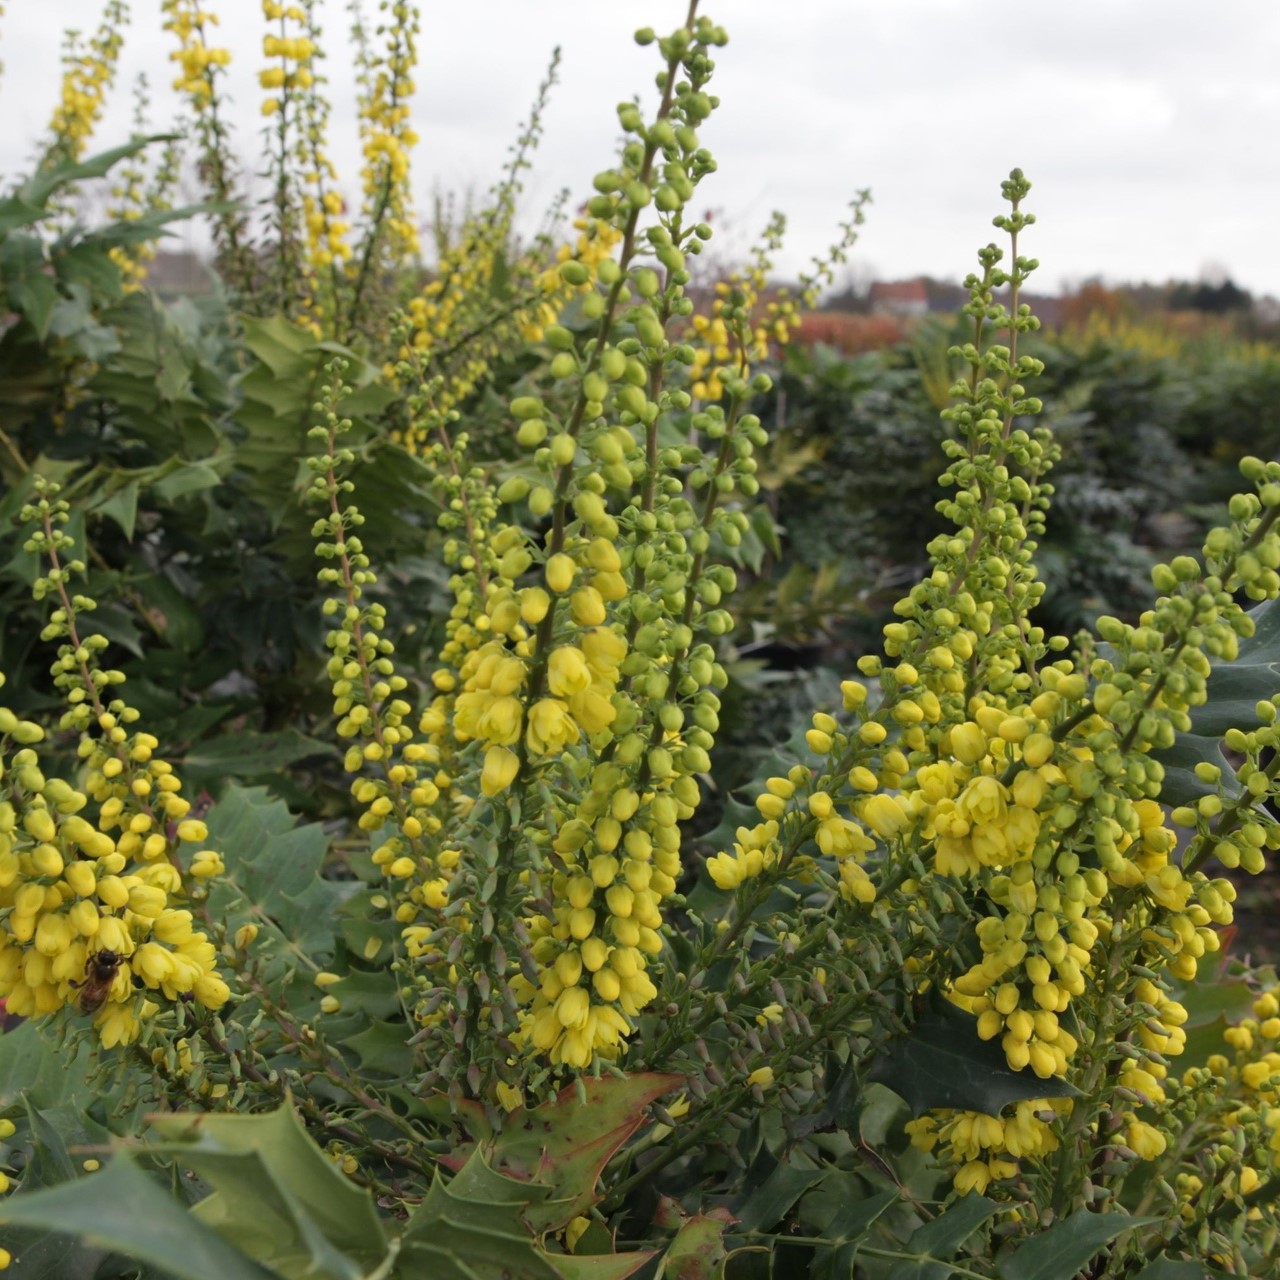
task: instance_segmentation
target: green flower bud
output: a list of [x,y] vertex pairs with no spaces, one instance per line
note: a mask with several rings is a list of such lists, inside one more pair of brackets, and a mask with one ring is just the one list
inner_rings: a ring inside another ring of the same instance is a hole
[[529,418],[523,422],[517,432],[517,440],[519,444],[526,448],[538,446],[544,441],[548,433],[547,423],[540,418]]
[[576,455],[577,443],[573,436],[563,432],[552,438],[550,445],[550,454],[553,464],[558,467],[565,467],[572,463]]
[[516,502],[524,498],[529,493],[530,483],[524,476],[510,476],[499,488],[497,495],[499,502],[506,503]]

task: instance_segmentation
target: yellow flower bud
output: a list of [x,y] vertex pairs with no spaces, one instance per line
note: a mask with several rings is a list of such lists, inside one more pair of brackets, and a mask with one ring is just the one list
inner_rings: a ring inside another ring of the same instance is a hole
[[952,754],[963,763],[975,764],[987,754],[987,738],[978,724],[968,721],[951,728],[950,741]]
[[516,753],[502,746],[491,746],[485,753],[481,779],[481,789],[484,795],[491,797],[499,795],[511,785],[517,775],[519,767],[519,758]]
[[571,588],[577,567],[572,557],[562,553],[557,553],[548,560],[545,570],[546,581],[552,592],[562,595]]
[[860,819],[883,839],[891,839],[909,826],[911,820],[895,797],[883,794],[869,796],[861,805],[857,812]]

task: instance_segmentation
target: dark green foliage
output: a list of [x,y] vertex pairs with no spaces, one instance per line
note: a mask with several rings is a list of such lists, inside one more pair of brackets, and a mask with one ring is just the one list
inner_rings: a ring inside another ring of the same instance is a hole
[[868,1078],[892,1088],[907,1102],[916,1117],[933,1108],[951,1108],[999,1115],[1008,1104],[1035,1098],[1073,1096],[1078,1092],[1062,1078],[1039,1079],[1035,1074],[1012,1070],[998,1043],[979,1039],[974,1016],[941,999],[925,1010],[914,1024],[909,1035],[890,1041],[872,1063]]

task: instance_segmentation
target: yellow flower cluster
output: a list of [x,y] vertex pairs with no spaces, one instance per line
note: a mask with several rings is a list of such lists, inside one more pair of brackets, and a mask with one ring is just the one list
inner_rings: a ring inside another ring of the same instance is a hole
[[[543,296],[533,310],[524,320],[523,336],[530,341],[540,341],[544,336],[546,327],[555,322],[568,304],[576,298],[584,301],[595,293],[597,282],[612,283],[616,278],[614,255],[623,233],[609,220],[586,215],[573,221],[576,237],[557,246],[553,263],[544,270],[536,282]],[[566,263],[578,263],[587,269],[584,276],[580,272],[572,283],[562,269]],[[601,269],[604,262],[611,262],[611,266]]]
[[[818,712],[806,739],[821,769],[770,780],[756,804],[765,822],[708,864],[717,885],[733,890],[752,878],[808,874],[807,841],[840,862],[842,893],[854,896],[845,868],[858,868],[896,891],[922,940],[937,930],[925,921],[943,900],[971,902],[979,959],[957,970],[920,951],[907,967],[975,1015],[978,1035],[1000,1041],[1009,1066],[1044,1080],[1069,1074],[1103,987],[1142,1011],[1126,1034],[1136,1053],[1117,1062],[1112,1078],[1128,1101],[1106,1104],[1131,1153],[1150,1160],[1163,1152],[1168,1138],[1140,1112],[1167,1101],[1168,1060],[1183,1051],[1187,1015],[1164,976],[1190,981],[1232,917],[1233,887],[1199,870],[1220,845],[1224,863],[1259,870],[1280,833],[1250,810],[1272,787],[1262,756],[1278,741],[1276,705],[1258,704],[1259,728],[1227,736],[1241,756],[1239,800],[1228,799],[1216,766],[1197,766],[1199,783],[1219,791],[1173,812],[1173,821],[1197,832],[1183,860],[1170,860],[1178,841],[1158,801],[1165,771],[1152,749],[1170,746],[1205,696],[1211,658],[1232,659],[1253,625],[1232,592],[1269,600],[1280,590],[1280,538],[1273,532],[1280,503],[1280,466],[1246,458],[1241,469],[1258,490],[1232,499],[1230,525],[1209,533],[1202,564],[1184,556],[1152,572],[1162,596],[1135,627],[1104,616],[1097,629],[1112,648],[1104,657],[1087,645],[1075,659],[1051,659],[1068,646],[1031,625],[1029,615],[1043,590],[1031,558],[1049,495],[1042,479],[1058,455],[1045,432],[1023,430],[1017,420],[1040,410],[1017,380],[1039,372],[1039,361],[1016,355],[1016,338],[1036,325],[1025,310],[1001,311],[990,298],[1000,251],[983,250],[984,275],[969,280],[977,342],[953,350],[972,370],[953,390],[957,431],[940,509],[957,527],[929,544],[934,569],[895,607],[900,619],[885,627],[884,656],[859,661],[862,676],[880,681],[878,703],[855,681],[842,686],[850,725]],[[912,1136],[959,1168],[958,1188],[981,1190],[1016,1173],[1019,1155],[1044,1152],[1060,1139],[1048,1128],[1060,1106],[1036,1102],[1007,1118],[952,1111],[914,1122]],[[1013,348],[980,345],[991,321],[1011,333]],[[1017,173],[1006,186],[1015,203],[1026,186]],[[1025,218],[1004,219],[1015,235]]]
[[[307,237],[307,260],[314,270],[319,271],[351,258],[352,249],[347,239],[352,225],[341,217],[346,211],[346,202],[339,192],[330,189],[304,193],[302,203],[303,220]],[[316,166],[313,172],[317,187],[321,187],[326,179],[333,180],[334,171],[322,153],[313,158]]]
[[750,364],[767,358],[771,343],[785,345],[799,314],[799,304],[782,289],[776,289],[762,307],[760,299],[768,284],[765,270],[758,267],[716,284],[710,315],[694,314],[690,322],[693,333],[694,360],[690,370],[692,394],[699,399],[716,402],[725,396],[725,375],[731,373],[738,375]]
[[[444,378],[433,403],[440,412],[457,407],[489,377],[495,363],[519,340],[538,341],[573,297],[592,293],[600,263],[608,261],[621,236],[608,222],[587,218],[575,220],[576,242],[560,244],[555,253],[555,264],[538,272],[539,260],[531,253],[512,264],[505,259],[510,249],[512,204],[504,200],[491,214],[467,221],[453,242],[443,246],[434,277],[404,308],[408,329],[405,358],[414,353],[425,371]],[[519,296],[514,304],[493,295],[492,287],[500,261],[511,279],[505,289]],[[427,438],[423,432],[406,434],[397,430],[392,436],[415,454],[426,448]],[[582,284],[570,284],[559,269],[564,262],[581,263],[587,270]],[[527,281],[528,287],[521,296],[521,281]]]
[[[1160,1155],[1168,1151],[1174,1162],[1163,1185],[1166,1197],[1189,1231],[1217,1231],[1218,1261],[1225,1263],[1239,1236],[1237,1224],[1249,1223],[1249,1235],[1271,1256],[1280,1237],[1280,1204],[1274,1194],[1274,1181],[1280,1174],[1280,998],[1272,985],[1255,997],[1250,1015],[1222,1029],[1223,1050],[1210,1054],[1203,1065],[1188,1068],[1179,1080],[1165,1082],[1170,1101],[1160,1107],[1160,1120],[1170,1136],[1156,1130]],[[1139,1155],[1146,1155],[1134,1141],[1149,1136],[1131,1125],[1125,1140]],[[1244,1274],[1240,1258],[1235,1265]]]
[[1072,1109],[1069,1099],[1026,1100],[1009,1106],[998,1116],[971,1111],[937,1110],[905,1124],[913,1145],[924,1152],[936,1151],[943,1162],[955,1168],[954,1185],[961,1196],[971,1191],[983,1194],[993,1181],[1012,1178],[1018,1173],[1018,1159],[1048,1155],[1060,1145],[1052,1127],[1054,1120]]
[[649,959],[662,951],[660,904],[674,891],[680,870],[680,820],[692,816],[697,802],[697,784],[691,776],[667,776],[643,794],[630,787],[626,769],[606,764],[592,770],[590,791],[552,842],[564,868],[553,877],[554,915],[532,922],[533,954],[541,969],[537,985],[517,978],[518,998],[530,1005],[521,1030],[526,1043],[555,1062],[582,1069],[596,1057],[616,1058],[640,1011],[657,995],[646,970]]
[[285,98],[269,96],[262,101],[261,113],[269,117],[279,112],[291,91],[311,88],[315,82],[311,63],[317,52],[317,45],[308,35],[289,35],[290,23],[306,23],[308,14],[296,5],[285,6],[273,0],[263,0],[263,12],[267,21],[279,22],[280,34],[267,34],[263,41],[264,57],[278,59],[278,63],[259,72],[259,85],[267,91],[285,91]]
[[547,695],[536,700],[526,711],[522,698],[529,672],[530,648],[527,639],[518,641],[508,650],[501,627],[514,611],[508,605],[516,604],[515,618],[530,618],[551,606],[547,593],[536,587],[524,589],[518,596],[492,599],[489,615],[499,637],[469,654],[459,673],[461,688],[454,705],[453,732],[460,743],[476,738],[486,744],[480,788],[485,796],[497,796],[511,784],[519,767],[519,757],[513,748],[522,742],[531,759],[558,755],[582,736],[597,734],[612,724],[617,714],[611,700],[618,678],[618,667],[627,650],[625,640],[611,629],[590,626],[579,633],[576,643],[561,644],[550,653],[547,664]]
[[215,77],[218,70],[227,67],[231,61],[228,48],[208,44],[208,30],[218,25],[217,14],[202,8],[199,0],[162,0],[162,10],[166,18],[164,29],[174,34],[180,47],[170,54],[170,60],[178,64],[181,74],[173,81],[173,87],[190,98],[197,112],[203,111],[216,97]]
[[52,673],[69,706],[60,727],[80,731],[85,789],[43,775],[33,745],[44,737],[41,728],[0,709],[0,732],[7,757],[11,743],[20,748],[0,764],[8,795],[0,804],[0,986],[12,1011],[28,1016],[46,1015],[70,1005],[92,1015],[104,1046],[131,1042],[160,1006],[144,992],[158,993],[171,1002],[192,995],[210,1010],[222,1007],[231,992],[217,972],[214,945],[193,924],[182,867],[196,883],[224,870],[218,853],[204,849],[180,859],[179,845],[201,844],[208,836],[204,823],[192,818],[173,767],[155,755],[156,738],[128,727],[139,714],[118,697],[105,702],[107,691],[123,683],[124,674],[98,666],[98,655],[108,646],[104,636],[77,634],[77,614],[94,608],[92,600],[67,595],[65,582],[84,565],[59,558],[72,542],[59,530],[68,515],[53,486],[41,485],[39,501],[23,509],[23,518],[38,524],[26,547],[48,558],[52,570],[35,584],[38,595],[55,594],[60,602],[42,636],[63,639]]
[[393,261],[400,262],[417,256],[419,249],[418,229],[413,219],[409,182],[409,152],[419,139],[410,125],[410,100],[415,88],[412,77],[416,62],[417,9],[406,0],[380,0],[379,9],[386,16],[379,30],[387,32],[388,46],[385,57],[362,60],[358,116],[364,163],[362,178],[368,224],[385,228]]
[[[40,727],[0,707],[0,736],[6,786],[0,804],[0,992],[12,1013],[33,1018],[71,1007],[91,1017],[104,1047],[131,1042],[160,1007],[157,998],[173,1001],[192,995],[209,1009],[221,1009],[231,993],[216,971],[214,945],[193,925],[180,871],[172,860],[179,841],[198,845],[207,835],[204,823],[189,818],[172,769],[154,756],[155,739],[143,733],[127,734],[109,711],[100,717],[102,740],[83,739],[81,754],[89,766],[87,793],[42,773],[33,745],[45,736]],[[204,849],[189,859],[189,874],[199,880],[220,873],[221,859]],[[93,797],[97,804],[96,821],[81,817]],[[173,838],[163,827],[175,822]]]
[[[786,345],[803,305],[811,305],[816,298],[817,288],[806,288],[798,299],[787,288],[769,285],[774,256],[781,247],[785,231],[785,218],[779,213],[774,213],[748,266],[715,285],[709,314],[697,313],[691,317],[694,357],[690,370],[691,389],[694,397],[715,403],[724,397],[726,375],[742,377],[750,365],[768,358],[770,344]],[[846,241],[852,237],[852,227],[846,229]],[[840,254],[843,244],[833,251]]]
[[59,100],[50,125],[53,140],[50,149],[51,158],[72,160],[80,158],[101,114],[107,94],[113,84],[119,53],[123,43],[123,30],[128,20],[128,9],[123,0],[108,0],[100,26],[82,53],[75,43],[70,43],[63,57],[63,72]]

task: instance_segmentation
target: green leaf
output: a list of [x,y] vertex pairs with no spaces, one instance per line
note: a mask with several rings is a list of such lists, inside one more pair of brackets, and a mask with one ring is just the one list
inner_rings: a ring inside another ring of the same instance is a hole
[[935,1107],[973,1110],[996,1116],[1009,1103],[1038,1098],[1078,1096],[1078,1090],[1060,1076],[1042,1080],[1030,1071],[1013,1071],[997,1041],[983,1041],[976,1032],[977,1018],[945,1001],[935,1001],[923,1012],[908,1036],[892,1039],[875,1058],[868,1078],[894,1090],[907,1102],[916,1117]]
[[[896,1189],[865,1195],[866,1184],[859,1176],[845,1171],[831,1171],[822,1185],[806,1199],[802,1212],[812,1217],[820,1233],[833,1241],[833,1246],[820,1252],[812,1268],[812,1280],[844,1280],[852,1275],[859,1247],[879,1218],[900,1200],[900,1192]],[[814,1213],[810,1206],[830,1206],[830,1211]]]
[[1218,1280],[1219,1276],[1225,1279],[1226,1273],[1208,1267],[1203,1263],[1197,1261],[1173,1260],[1161,1257],[1151,1262],[1135,1276],[1133,1280]]
[[556,1256],[550,1260],[557,1273],[566,1280],[624,1280],[645,1266],[654,1256],[653,1251],[638,1251],[624,1254],[606,1254],[585,1256]]
[[62,1136],[50,1122],[45,1113],[37,1109],[27,1097],[27,1118],[33,1144],[33,1159],[24,1172],[24,1185],[48,1187],[72,1181],[77,1176],[77,1170],[69,1154]]
[[150,486],[153,492],[163,502],[170,503],[185,495],[216,487],[222,483],[222,477],[217,467],[208,462],[201,461],[183,464]]
[[310,986],[306,976],[315,972],[319,957],[332,952],[336,909],[355,886],[325,881],[320,876],[329,838],[318,824],[299,826],[285,805],[262,788],[245,789],[230,784],[206,817],[210,847],[220,850],[227,868],[211,889],[210,908],[216,917],[226,917],[230,931],[249,921],[265,927],[255,946],[265,954],[274,954],[278,965],[299,970],[299,982]]
[[735,1213],[738,1220],[738,1230],[744,1232],[774,1229],[782,1222],[790,1210],[807,1190],[827,1176],[829,1170],[825,1168],[805,1168],[789,1162],[782,1162],[777,1164],[764,1181],[752,1191],[745,1202]]
[[1138,1218],[1116,1213],[1106,1214],[1080,1209],[1066,1219],[1026,1242],[997,1262],[997,1270],[1002,1280],[1072,1280],[1098,1252],[1102,1247],[1128,1230],[1158,1221],[1153,1218]]
[[722,1209],[711,1215],[696,1214],[683,1222],[664,1255],[661,1274],[664,1280],[714,1280],[721,1275],[726,1253],[724,1234],[731,1222]]
[[31,1194],[20,1192],[0,1203],[0,1223],[75,1236],[91,1244],[161,1268],[179,1280],[264,1280],[269,1274],[196,1219],[125,1156],[118,1156],[92,1177],[92,1193],[87,1194],[83,1179]]
[[327,993],[337,998],[344,1013],[359,1011],[377,1018],[390,1018],[398,1014],[401,1008],[396,979],[390,970],[381,968],[373,970],[351,969],[341,979],[327,988]]
[[1190,731],[1179,733],[1172,747],[1151,754],[1165,766],[1165,778],[1161,790],[1161,801],[1170,805],[1190,804],[1204,795],[1219,793],[1219,785],[1203,783],[1193,772],[1195,764],[1208,761],[1222,770],[1221,788],[1230,798],[1241,794],[1241,785],[1234,775],[1234,768],[1222,754],[1220,739],[1232,727],[1246,732],[1260,725],[1255,706],[1280,691],[1280,601],[1264,601],[1249,611],[1255,634],[1240,642],[1235,660],[1216,662],[1208,680],[1206,702],[1192,710]]
[[970,1235],[995,1212],[999,1205],[984,1196],[971,1193],[957,1200],[935,1219],[916,1230],[908,1241],[908,1249],[945,1258],[952,1256]]
[[402,1264],[399,1273],[406,1280],[427,1275],[433,1280],[501,1280],[509,1276],[521,1280],[616,1280],[631,1274],[654,1256],[651,1252],[575,1257],[548,1254],[537,1241],[529,1219],[546,1215],[551,1188],[499,1174],[486,1163],[482,1151],[476,1150],[452,1180],[435,1179],[426,1197],[413,1212],[400,1239]]
[[168,645],[184,654],[197,653],[205,642],[205,628],[197,606],[163,571],[141,576],[134,587],[153,629]]
[[539,1231],[558,1230],[597,1201],[596,1184],[606,1163],[642,1124],[649,1103],[680,1086],[684,1078],[676,1074],[639,1073],[622,1078],[610,1077],[583,1080],[533,1109],[520,1108],[510,1114],[502,1131],[486,1148],[495,1167],[555,1191],[554,1203],[533,1212],[532,1220]]
[[137,138],[123,145],[80,161],[67,161],[41,169],[21,186],[16,193],[18,199],[29,206],[42,207],[50,196],[61,187],[79,181],[103,177],[119,162],[136,155],[155,142],[172,140],[173,135],[156,135],[151,137]]
[[41,341],[47,336],[59,298],[57,288],[49,273],[42,240],[35,234],[22,233],[9,235],[0,241],[0,283],[12,309],[24,315]]
[[1175,999],[1187,1009],[1186,1043],[1179,1059],[1180,1069],[1201,1066],[1213,1054],[1224,1052],[1226,1045],[1223,1036],[1227,1028],[1250,1012],[1255,995],[1245,983],[1237,981],[1212,981],[1207,979],[1179,985],[1174,992]]
[[83,1085],[88,1062],[88,1050],[82,1050],[75,1056],[55,1050],[41,1034],[35,1023],[28,1021],[0,1034],[0,1114],[16,1106],[24,1096],[35,1106],[45,1110],[54,1108],[65,1102]]
[[308,330],[292,323],[283,316],[257,317],[245,315],[240,317],[246,347],[277,377],[286,377],[310,371],[316,362],[310,355],[319,346],[315,335]]
[[0,199],[0,237],[5,236],[22,227],[40,222],[47,215],[43,208],[29,203],[16,196],[10,196]]
[[[1241,785],[1234,775],[1234,768],[1222,754],[1220,738],[1179,732],[1172,747],[1151,753],[1153,758],[1163,765],[1165,772],[1161,788],[1160,798],[1163,803],[1173,806],[1193,803],[1202,796],[1222,792],[1232,798],[1241,793]],[[1221,769],[1221,783],[1206,784],[1194,772],[1195,765],[1202,762],[1210,763]]]
[[140,486],[138,480],[132,480],[102,499],[90,505],[89,510],[97,514],[112,519],[122,531],[128,541],[132,542],[135,530]]
[[83,240],[75,245],[55,250],[53,261],[59,277],[65,281],[85,285],[93,294],[117,301],[123,294],[123,284],[120,268],[112,259],[106,246],[96,244],[89,240]]
[[333,748],[329,744],[307,737],[295,730],[291,729],[276,733],[247,733],[225,734],[193,745],[185,756],[185,772],[197,785],[210,786],[230,777],[249,778],[282,771],[303,758],[332,755]]
[[953,1273],[949,1261],[961,1245],[999,1207],[995,1202],[985,1197],[971,1193],[958,1200],[938,1217],[914,1231],[903,1250],[918,1256],[914,1260],[898,1262],[889,1273],[887,1280],[945,1280]]
[[407,1044],[407,1033],[403,1022],[390,1022],[373,1019],[359,1033],[346,1038],[341,1042],[357,1053],[365,1069],[399,1079],[411,1073],[414,1061],[413,1054]]
[[187,1114],[152,1116],[152,1129],[168,1139],[149,1149],[172,1156],[198,1173],[215,1191],[195,1208],[199,1218],[259,1261],[287,1276],[326,1275],[346,1280],[356,1280],[385,1256],[387,1247],[380,1219],[369,1193],[350,1182],[307,1134],[289,1105],[274,1112],[251,1116]]
[[1260,724],[1255,708],[1258,701],[1268,701],[1280,688],[1280,608],[1275,600],[1262,602],[1248,612],[1254,626],[1254,634],[1240,642],[1236,659],[1216,663],[1208,681],[1206,702],[1191,711],[1192,732],[1199,735],[1219,737],[1232,727],[1247,731]]

